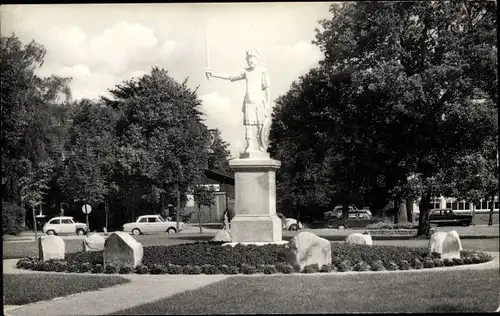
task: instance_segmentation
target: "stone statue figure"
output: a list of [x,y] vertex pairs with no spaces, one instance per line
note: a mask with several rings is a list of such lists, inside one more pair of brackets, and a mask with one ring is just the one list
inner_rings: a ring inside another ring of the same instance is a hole
[[245,128],[245,136],[246,144],[245,153],[260,152],[267,153],[268,140],[271,118],[271,112],[270,85],[268,72],[265,68],[257,66],[259,59],[259,52],[255,49],[251,49],[246,51],[247,68],[235,74],[214,73],[207,70],[205,73],[208,78],[212,77],[233,81],[246,80],[246,93],[242,104],[243,120],[243,124]]

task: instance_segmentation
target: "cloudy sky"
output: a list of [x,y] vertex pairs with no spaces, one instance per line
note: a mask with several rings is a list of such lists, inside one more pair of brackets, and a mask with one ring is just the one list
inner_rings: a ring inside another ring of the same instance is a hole
[[148,73],[153,65],[167,69],[176,80],[181,81],[189,77],[188,85],[192,88],[199,86],[199,97],[203,102],[206,124],[210,128],[220,128],[223,139],[230,143],[231,155],[236,156],[243,148],[243,133],[241,107],[245,86],[244,81],[232,82],[214,79],[207,81],[202,70],[206,67],[206,34],[208,33],[210,67],[217,72],[234,72],[246,68],[245,49],[257,48],[261,55],[260,64],[268,69],[271,78],[271,95],[273,100],[287,91],[293,81],[316,65],[323,55],[312,42],[319,19],[331,17],[328,11],[330,3],[257,3],[155,4],[75,5],[19,5],[1,6],[0,15],[2,36],[9,36],[13,32],[25,43],[33,39],[45,46],[47,50],[44,66],[37,73],[43,76],[53,74],[74,77],[71,85],[74,98],[94,98],[107,94],[107,89],[125,80]]

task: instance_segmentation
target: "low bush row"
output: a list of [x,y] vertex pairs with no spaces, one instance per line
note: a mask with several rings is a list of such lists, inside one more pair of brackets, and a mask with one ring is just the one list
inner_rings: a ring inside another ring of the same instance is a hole
[[[18,267],[28,269],[43,271],[106,273],[120,273],[124,274],[134,272],[140,274],[235,274],[240,273],[247,274],[262,273],[266,274],[299,272],[298,267],[294,267],[287,264],[286,255],[286,249],[284,245],[267,245],[263,246],[249,245],[223,246],[217,242],[199,242],[190,244],[144,247],[144,254],[141,266],[134,268],[125,266],[103,265],[103,251],[71,253],[66,254],[65,260],[57,260],[41,261],[31,258],[22,259],[18,263]],[[429,254],[427,248],[418,248],[372,245],[357,245],[341,243],[332,243],[332,266],[325,266],[320,269],[316,266],[306,267],[301,271],[305,273],[337,271],[365,271],[402,270],[428,268],[485,262],[493,259],[487,254],[475,251],[461,251],[462,259],[454,260],[441,260],[439,254],[435,253]]]
[[383,221],[375,223],[371,224],[367,224],[366,229],[412,229],[417,229],[418,225],[411,223],[405,223],[395,224],[390,222]]
[[243,264],[240,266],[216,265],[206,264],[201,266],[195,265],[156,264],[148,265],[141,264],[135,268],[126,265],[122,266],[111,264],[104,266],[99,263],[93,265],[87,262],[79,263],[62,260],[50,260],[46,261],[30,258],[25,258],[18,261],[17,268],[28,269],[38,271],[69,272],[86,273],[127,274],[131,273],[142,274],[205,274],[209,275],[214,274],[274,274],[278,273],[287,274],[300,272],[305,273],[328,272],[336,271],[340,272],[355,271],[385,271],[419,269],[427,268],[456,266],[460,265],[481,263],[491,260],[490,256],[486,254],[474,254],[469,257],[451,260],[447,259],[432,258],[430,257],[423,261],[416,258],[410,261],[406,260],[392,261],[384,262],[380,260],[369,262],[362,260],[353,261],[345,259],[337,263],[325,265],[320,268],[316,265],[307,265],[302,270],[297,266],[293,266],[285,263],[267,264],[257,265]]

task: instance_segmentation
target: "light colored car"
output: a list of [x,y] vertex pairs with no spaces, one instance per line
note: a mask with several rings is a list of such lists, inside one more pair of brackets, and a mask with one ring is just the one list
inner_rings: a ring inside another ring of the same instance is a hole
[[[372,215],[372,214],[370,210],[366,209],[358,210],[356,206],[354,205],[349,205],[348,210],[349,218],[355,218],[359,213],[363,213],[368,215],[371,219]],[[324,213],[324,218],[335,218],[339,219],[342,218],[342,205],[338,205],[333,209],[335,210],[329,211]]]
[[42,231],[48,235],[69,234],[85,235],[87,231],[87,224],[83,223],[74,222],[73,217],[63,216],[59,217],[55,217],[51,219],[43,226]]
[[298,222],[298,224],[297,225],[297,220],[292,218],[286,218],[283,214],[279,213],[277,213],[277,215],[281,220],[283,225],[282,226],[283,229],[286,230],[296,230],[301,229],[303,228],[302,223]]
[[[142,234],[164,232],[171,234],[177,232],[176,225],[176,221],[166,221],[159,215],[144,215],[137,218],[136,222],[126,223],[123,227],[123,231],[131,233],[134,235],[138,235]],[[179,226],[179,231],[184,230],[184,223],[180,221]]]

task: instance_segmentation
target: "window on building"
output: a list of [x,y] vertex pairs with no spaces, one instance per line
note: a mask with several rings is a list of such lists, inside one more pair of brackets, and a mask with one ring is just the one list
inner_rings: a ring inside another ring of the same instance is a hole
[[487,202],[488,201],[483,200],[481,203],[481,209],[488,209]]
[[494,209],[499,209],[499,203],[497,200],[494,204]]
[[464,204],[465,204],[462,200],[461,203],[460,201],[458,206],[459,208],[457,209],[461,210],[464,210]]
[[470,203],[466,202],[465,201],[464,209],[466,210],[470,210]]
[[458,210],[458,202],[453,202],[452,205],[452,210]]
[[452,203],[448,202],[446,204],[446,208],[449,209],[453,208],[452,207]]
[[476,210],[481,209],[481,202],[477,203],[475,205]]

